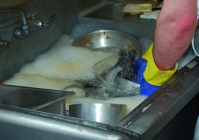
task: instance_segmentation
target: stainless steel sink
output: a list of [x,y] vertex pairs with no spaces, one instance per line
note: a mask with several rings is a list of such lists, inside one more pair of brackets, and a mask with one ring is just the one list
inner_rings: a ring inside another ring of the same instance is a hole
[[74,92],[63,91],[55,90],[42,89],[38,88],[33,88],[17,86],[0,85],[0,104],[2,104],[16,107],[32,109],[55,114],[65,115],[65,99],[75,94]]
[[[56,112],[63,104],[66,96],[61,93],[69,93],[67,92],[57,91],[9,86],[0,85],[0,140],[25,140],[29,139],[34,140],[92,140],[96,139],[99,140],[130,140],[151,140],[167,126],[176,115],[199,91],[199,58],[195,59],[198,64],[193,68],[187,68],[185,65],[195,57],[190,49],[183,57],[186,63],[181,66],[179,71],[153,95],[149,97],[137,107],[116,125],[108,125],[62,115],[61,111]],[[150,20],[140,19],[139,15],[135,16],[123,14],[121,11],[124,5],[118,5],[123,1],[119,1],[115,4],[110,1],[111,3],[98,9],[91,13],[85,14],[85,17],[78,16],[78,1],[83,4],[81,10],[84,8],[86,3],[90,3],[90,1],[56,0],[42,0],[38,1],[29,1],[24,5],[20,5],[26,12],[27,14],[38,13],[43,17],[48,17],[56,11],[59,16],[55,23],[50,30],[41,30],[37,32],[33,32],[30,37],[22,40],[18,40],[11,42],[9,49],[1,55],[0,68],[0,82],[9,78],[18,71],[25,64],[33,61],[38,55],[47,51],[58,39],[63,34],[69,34],[79,22],[82,29],[77,31],[81,34],[88,33],[81,30],[88,27],[89,31],[103,29],[112,29],[124,32],[133,36],[140,40],[146,38],[153,40],[155,25],[155,20]],[[12,21],[16,19],[15,15],[8,16],[6,14],[1,17],[1,27],[7,25],[7,21]],[[172,133],[178,132],[182,136],[187,135],[187,130],[185,134],[178,129],[169,129],[169,133],[163,133],[164,139],[172,140],[166,137]],[[196,47],[199,43],[199,31],[197,28],[195,41]],[[5,36],[6,30],[1,30],[1,38],[7,40],[9,36]],[[91,8],[86,9],[84,13],[89,12]],[[183,125],[186,120],[183,118]],[[75,38],[78,34],[73,34]],[[101,28],[97,25],[103,25]]]

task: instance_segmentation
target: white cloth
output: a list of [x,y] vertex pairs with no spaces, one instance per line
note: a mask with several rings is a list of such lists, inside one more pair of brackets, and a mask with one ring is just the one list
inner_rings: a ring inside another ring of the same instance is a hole
[[199,140],[199,117],[198,117],[195,128],[194,136],[193,140]]
[[152,19],[156,20],[160,12],[160,10],[155,10],[157,11],[154,11],[146,13],[140,15],[140,18],[147,19]]

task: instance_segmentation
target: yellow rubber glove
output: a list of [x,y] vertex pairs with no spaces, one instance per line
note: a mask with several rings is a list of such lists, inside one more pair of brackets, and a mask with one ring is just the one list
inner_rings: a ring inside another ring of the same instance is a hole
[[153,43],[146,52],[137,60],[135,65],[136,69],[137,80],[136,78],[135,82],[139,84],[140,84],[141,90],[141,94],[149,96],[150,95],[155,91],[171,77],[176,71],[178,67],[178,65],[177,63],[173,70],[163,71],[159,70],[156,65],[154,60],[152,52],[153,48]]
[[166,82],[176,71],[178,67],[178,64],[175,65],[174,69],[166,71],[162,71],[158,69],[155,63],[152,52],[153,47],[153,43],[149,48],[145,53],[145,54],[142,55],[142,58],[146,60],[147,62],[146,68],[144,72],[144,77],[147,82],[153,85],[160,86]]

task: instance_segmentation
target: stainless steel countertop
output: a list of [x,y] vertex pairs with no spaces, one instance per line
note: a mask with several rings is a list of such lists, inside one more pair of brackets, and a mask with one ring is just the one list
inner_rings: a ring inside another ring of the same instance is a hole
[[140,14],[135,15],[131,15],[127,13],[122,12],[122,10],[126,4],[130,4],[130,3],[134,4],[151,3],[154,8],[158,6],[160,3],[160,2],[142,1],[133,1],[129,2],[121,1],[113,1],[115,2],[110,2],[106,5],[98,9],[86,14],[82,15],[80,14],[80,15],[85,17],[92,18],[102,19],[118,21],[126,22],[130,22],[142,24],[155,24],[156,21],[154,20],[150,20],[142,19],[140,18]]

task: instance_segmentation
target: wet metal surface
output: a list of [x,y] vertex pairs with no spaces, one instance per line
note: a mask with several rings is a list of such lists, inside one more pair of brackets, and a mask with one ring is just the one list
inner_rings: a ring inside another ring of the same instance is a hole
[[96,122],[101,122],[101,123],[114,125],[118,123],[126,114],[126,112],[127,106],[123,104],[98,103],[85,103],[81,104],[77,104],[69,105],[69,108],[70,116],[80,118],[87,120],[93,121]]
[[[110,20],[120,21],[131,22],[145,24],[154,24],[155,22],[155,20],[150,20],[140,19],[140,14],[135,15],[131,15],[127,13],[122,12],[122,10],[126,4],[129,4],[125,2],[112,2],[108,4],[107,5],[100,8],[86,15],[85,16],[85,17],[94,18]],[[146,3],[146,1],[138,1],[136,2],[130,2],[134,4],[142,3]],[[151,3],[155,6],[156,6],[160,3],[155,3],[149,2]],[[149,3],[148,1],[147,3]]]
[[41,110],[45,112],[53,113],[63,115],[65,115],[65,99],[71,96],[75,95],[75,93],[73,92],[64,91],[52,90],[36,88],[23,87],[19,86],[14,86],[0,85],[0,104],[8,105],[17,107],[26,108],[37,110]]
[[[26,140],[30,138],[40,140],[46,139],[50,140],[56,139],[63,140],[67,139],[71,140],[94,139],[108,139],[115,140],[119,139],[134,140],[151,140],[179,111],[181,109],[198,93],[199,79],[199,63],[193,68],[184,67],[156,92],[148,98],[115,126],[98,123],[61,115],[48,114],[43,112],[8,106],[0,104],[0,116],[0,139],[4,140],[17,138],[21,140]],[[71,13],[64,15],[58,17],[60,17],[50,31],[41,31],[38,33],[34,33],[32,37],[22,41],[18,40],[10,44],[14,46],[7,52],[1,56],[2,61],[1,61],[0,66],[2,66],[0,70],[1,73],[0,78],[3,80],[15,73],[24,64],[33,60],[37,55],[46,51],[57,39],[64,30],[65,33],[69,33],[76,23],[77,15],[75,9],[73,9],[76,4],[71,1],[66,1],[66,3],[59,3],[53,0],[46,2],[37,0],[29,2],[29,5],[24,6],[26,11],[34,11],[37,7],[39,13],[43,13],[43,11],[39,11],[45,9],[44,18],[54,13],[55,10],[62,14],[64,8],[64,13]],[[136,37],[146,37],[153,40],[153,35],[155,27],[155,20],[147,20],[139,19],[138,15],[133,16],[131,15],[127,15],[121,12],[122,5],[114,5],[115,3],[110,4],[98,10],[80,18],[80,22],[85,22],[86,24],[94,21],[105,25],[109,25],[112,29],[116,29],[135,36]],[[195,42],[197,46],[199,43],[199,36],[197,30]],[[6,14],[2,20],[8,18]],[[12,58],[10,61],[10,52],[12,54]],[[61,7],[65,4],[69,7]],[[199,62],[198,57],[194,61]],[[61,20],[64,16],[65,21]],[[67,2],[71,2],[68,6]]]
[[100,30],[92,32],[91,32],[80,37],[76,39],[73,43],[74,46],[85,46],[92,49],[97,50],[102,50],[102,51],[106,48],[118,48],[124,50],[135,50],[138,52],[136,56],[138,58],[142,53],[142,48],[139,42],[134,38],[126,33],[115,30]]
[[0,131],[1,131],[0,135],[0,139],[3,140],[13,140],[17,138],[17,139],[24,140],[30,139],[45,140],[53,140],[57,139],[62,140],[95,140],[93,139],[102,140],[130,140],[126,135],[120,132],[108,130],[105,125],[101,124],[93,123],[94,124],[84,121],[83,121],[76,119],[70,117],[50,114],[38,111],[29,110],[27,109],[23,109],[1,105],[0,106],[0,114],[2,114],[0,117]]

